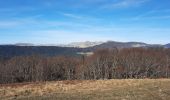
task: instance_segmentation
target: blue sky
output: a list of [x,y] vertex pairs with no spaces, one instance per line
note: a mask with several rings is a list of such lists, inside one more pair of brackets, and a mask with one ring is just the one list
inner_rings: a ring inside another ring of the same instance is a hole
[[60,44],[72,42],[87,41],[105,41],[109,40],[118,41],[134,41],[150,43],[163,44],[169,43],[170,37],[170,0],[0,0],[0,44],[18,43],[22,42],[24,43],[45,44]]

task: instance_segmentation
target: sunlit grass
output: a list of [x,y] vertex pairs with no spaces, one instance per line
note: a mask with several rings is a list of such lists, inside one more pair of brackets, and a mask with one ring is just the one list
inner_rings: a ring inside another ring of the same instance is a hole
[[71,81],[64,81],[50,82],[34,83],[14,84],[5,85],[1,85],[0,90],[0,99],[4,99],[4,100],[8,99],[29,100],[43,100],[41,99],[47,100],[45,99],[52,100],[169,100],[170,98],[170,79],[138,79],[140,80],[132,79],[128,79],[124,80],[95,80],[97,81],[92,80],[78,81],[79,80]]

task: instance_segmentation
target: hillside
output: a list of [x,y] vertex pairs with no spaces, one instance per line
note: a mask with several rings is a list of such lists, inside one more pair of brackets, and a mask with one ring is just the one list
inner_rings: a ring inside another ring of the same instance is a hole
[[107,42],[106,42],[102,44],[94,46],[93,48],[99,49],[104,48],[127,48],[140,47],[145,47],[150,45],[145,43],[139,42],[119,42],[113,41],[109,41]]
[[0,45],[0,57],[4,57],[8,58],[9,57],[20,56],[35,55],[50,56],[66,55],[68,56],[72,55],[76,55],[76,53],[81,51],[81,49],[79,48],[65,47],[49,46],[25,46],[9,45]]
[[168,79],[156,79],[158,80],[152,79],[142,79],[138,80],[132,79],[126,79],[124,80],[96,80],[77,81],[79,80],[71,81],[58,81],[39,83],[31,83],[13,84],[1,85],[0,88],[0,99],[3,100],[11,99],[20,100],[169,100],[170,96],[170,83],[169,85],[170,80]]
[[126,48],[133,48],[140,47],[144,48],[155,47],[153,48],[159,47],[166,48],[170,48],[170,46],[169,44],[163,45],[152,44],[148,44],[140,42],[123,42],[110,41],[106,42],[77,42],[67,45],[53,46],[49,45],[45,45],[39,46],[41,45],[36,45],[28,43],[20,43],[12,45],[0,45],[0,57],[5,57],[5,58],[17,56],[37,55],[48,56],[56,56],[60,55],[75,56],[79,55],[79,52],[91,52],[95,51],[99,49],[110,49],[119,48],[117,49]]
[[165,45],[166,48],[170,48],[170,43],[168,44]]

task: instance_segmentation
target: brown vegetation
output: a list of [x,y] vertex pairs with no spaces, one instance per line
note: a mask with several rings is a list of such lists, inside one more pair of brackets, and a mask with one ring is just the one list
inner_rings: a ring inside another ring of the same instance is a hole
[[127,79],[154,78],[169,78],[170,76],[170,49],[156,48],[129,48],[125,49],[107,49],[99,50],[95,51],[93,55],[89,56],[76,57],[62,56],[51,57],[35,56],[37,55],[29,56],[24,56],[14,57],[10,59],[5,59],[1,58],[0,63],[0,83],[3,84],[8,83],[31,82],[53,81],[58,80],[87,80],[110,79]]
[[170,80],[168,79],[124,79],[120,80],[94,80],[76,81],[78,80],[70,81],[59,81],[31,83],[10,84],[2,85],[0,87],[0,100],[11,100],[15,99],[20,100],[169,100],[170,96],[170,83],[169,85]]

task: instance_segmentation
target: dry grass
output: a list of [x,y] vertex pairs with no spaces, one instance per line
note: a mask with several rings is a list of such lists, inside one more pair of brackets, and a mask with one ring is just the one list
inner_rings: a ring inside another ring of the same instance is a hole
[[129,79],[125,80],[99,80],[95,81],[91,80],[81,81],[76,80],[74,81],[64,81],[50,82],[34,83],[14,84],[4,85],[0,85],[0,100],[11,100],[15,99],[20,100],[170,100],[170,79],[141,79],[137,80],[133,79]]

